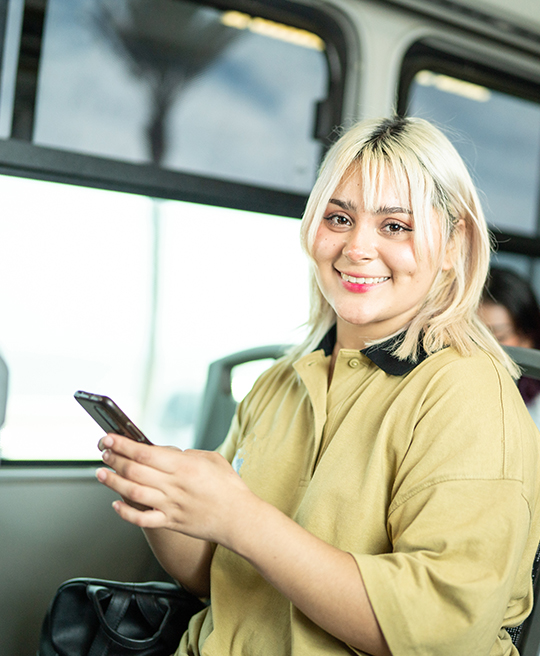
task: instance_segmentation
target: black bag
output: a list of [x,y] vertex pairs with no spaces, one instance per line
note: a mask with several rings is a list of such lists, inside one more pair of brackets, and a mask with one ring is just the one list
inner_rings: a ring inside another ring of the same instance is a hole
[[171,656],[175,651],[191,617],[204,608],[204,604],[196,597],[174,584],[162,582],[136,583],[126,583],[84,578],[77,578],[66,581],[59,587],[48,609],[42,628],[38,656]]

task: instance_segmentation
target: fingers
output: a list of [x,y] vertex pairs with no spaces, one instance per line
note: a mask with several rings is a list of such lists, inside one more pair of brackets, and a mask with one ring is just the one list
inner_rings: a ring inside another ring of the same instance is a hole
[[114,509],[122,519],[142,528],[161,528],[166,527],[166,516],[160,511],[156,509],[151,509],[143,511],[138,510],[121,501],[116,501],[112,504]]
[[143,528],[167,528],[193,537],[215,541],[226,529],[231,509],[238,507],[239,493],[244,499],[247,488],[226,459],[217,453],[193,450],[182,451],[168,447],[150,446],[134,442],[118,435],[109,434],[100,441],[99,447],[103,450],[103,461],[113,469],[100,468],[96,473],[98,480],[125,499],[114,503],[114,509],[125,520]]
[[164,447],[153,445],[147,445],[119,435],[113,434],[108,434],[98,442],[98,448],[103,451],[109,451],[135,462],[142,464],[167,473],[173,473],[175,469],[175,457],[183,451],[174,447]]
[[115,434],[108,434],[99,441],[99,448],[103,450],[103,460],[114,472],[104,468],[97,471],[96,475],[99,481],[120,495],[131,505],[139,509],[155,508],[163,504],[166,496],[165,492],[170,474],[175,470],[171,462],[171,456],[176,459],[183,452],[178,449],[145,445]]
[[96,471],[96,476],[99,481],[114,491],[140,508],[154,508],[163,503],[164,495],[160,489],[153,487],[139,484],[131,480],[125,478],[112,471],[105,468],[101,468]]
[[143,465],[118,455],[109,450],[104,450],[102,458],[104,463],[113,470],[110,476],[105,475],[109,470],[105,469],[96,471],[98,479],[112,489],[124,496],[137,503],[143,503],[139,498],[134,498],[141,496],[140,487],[148,487],[154,489],[161,489],[163,482],[163,473],[148,466]]
[[102,452],[108,450],[114,452],[132,460],[143,463],[152,459],[151,446],[137,442],[129,438],[115,434],[108,433],[98,442],[98,447]]

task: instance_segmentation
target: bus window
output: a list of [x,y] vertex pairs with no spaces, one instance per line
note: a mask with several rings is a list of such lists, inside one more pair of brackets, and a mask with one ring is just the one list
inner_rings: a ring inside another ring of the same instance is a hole
[[[5,20],[0,102],[0,188],[6,209],[0,217],[0,302],[0,351],[9,366],[10,382],[6,421],[0,432],[2,462],[95,460],[101,431],[71,397],[77,389],[110,395],[154,442],[191,447],[197,410],[209,363],[231,353],[262,345],[295,343],[303,337],[296,330],[307,318],[307,265],[299,245],[299,220],[324,149],[342,118],[345,69],[350,55],[339,22],[322,8],[302,8],[286,0],[257,7],[265,16],[238,11],[225,0],[214,0],[211,5],[187,0],[9,0]],[[254,374],[246,369],[236,374],[235,395],[244,395]]]
[[296,192],[309,192],[320,158],[322,144],[313,137],[316,105],[325,98],[329,81],[324,41],[313,33],[236,11],[218,9],[184,0],[48,0],[34,111],[33,144],[136,163],[153,163],[167,169]]
[[405,61],[400,106],[401,112],[426,118],[435,122],[444,130],[464,159],[479,190],[486,217],[498,246],[491,259],[498,266],[512,268],[531,280],[538,294],[540,290],[540,230],[538,201],[540,197],[540,96],[534,85],[454,57],[444,58],[417,43]]
[[488,224],[505,232],[534,236],[538,234],[538,221],[537,208],[539,191],[540,137],[540,104],[490,88],[429,70],[420,70],[414,77],[409,92],[407,113],[434,121],[443,128],[467,163],[480,190]]
[[303,336],[295,330],[307,319],[307,264],[299,245],[299,220],[176,201],[153,200],[142,196],[0,175],[0,189],[4,210],[0,216],[0,304],[0,350],[11,371],[6,422],[0,433],[3,461],[98,459],[97,443],[102,432],[72,398],[77,389],[110,395],[153,441],[186,448],[192,445],[198,402],[205,384],[207,368],[211,361],[249,347],[298,341]]

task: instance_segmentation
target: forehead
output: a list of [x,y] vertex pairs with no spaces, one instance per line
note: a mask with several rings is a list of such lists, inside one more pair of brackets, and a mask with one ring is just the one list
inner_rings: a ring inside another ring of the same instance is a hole
[[406,177],[397,175],[387,167],[365,167],[360,163],[356,163],[350,166],[338,184],[332,196],[341,200],[349,200],[366,211],[374,211],[384,207],[401,207],[412,212],[409,183]]

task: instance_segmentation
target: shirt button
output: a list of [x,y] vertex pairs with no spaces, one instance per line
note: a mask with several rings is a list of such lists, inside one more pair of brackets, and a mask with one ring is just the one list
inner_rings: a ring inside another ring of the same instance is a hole
[[359,366],[360,362],[360,360],[356,358],[352,358],[354,359],[349,360],[348,364],[351,368],[355,368]]

